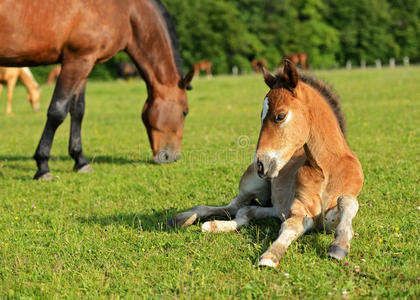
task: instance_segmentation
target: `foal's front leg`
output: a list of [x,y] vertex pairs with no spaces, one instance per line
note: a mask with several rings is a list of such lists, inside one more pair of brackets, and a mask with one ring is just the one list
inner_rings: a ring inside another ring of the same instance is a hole
[[260,178],[255,171],[254,164],[250,164],[240,180],[238,197],[237,195],[232,202],[225,206],[221,206],[217,207],[213,206],[205,206],[203,205],[195,207],[188,211],[178,214],[168,221],[168,225],[173,227],[178,226],[186,227],[194,223],[198,219],[205,219],[214,216],[231,218],[234,217],[241,208],[249,205],[253,199],[258,198],[262,204],[267,204],[270,200],[270,182]]
[[334,242],[330,245],[328,255],[341,261],[348,253],[350,249],[350,242],[354,234],[352,226],[352,220],[355,216],[357,212],[359,206],[355,196],[347,195],[343,195],[338,199],[337,204],[340,215],[340,220],[336,228],[335,234],[335,238]]
[[303,215],[294,215],[288,219],[283,223],[281,227],[279,236],[276,240],[264,254],[260,257],[259,266],[276,267],[278,266],[280,260],[284,255],[287,249],[292,242],[296,240],[307,231],[313,229],[314,225],[313,219],[306,217]]

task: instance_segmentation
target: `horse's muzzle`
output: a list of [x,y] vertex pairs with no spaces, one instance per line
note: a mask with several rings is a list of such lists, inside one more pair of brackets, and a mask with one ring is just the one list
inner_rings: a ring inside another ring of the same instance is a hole
[[176,161],[180,158],[180,155],[174,153],[168,149],[161,149],[163,150],[159,150],[153,159],[153,162],[157,164],[170,163]]

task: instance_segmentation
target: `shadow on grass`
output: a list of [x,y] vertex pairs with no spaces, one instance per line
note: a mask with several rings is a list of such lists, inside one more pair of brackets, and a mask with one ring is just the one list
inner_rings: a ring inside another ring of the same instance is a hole
[[131,227],[131,228],[143,231],[156,231],[177,230],[166,225],[167,221],[173,217],[176,213],[176,209],[169,209],[158,211],[153,209],[150,214],[142,213],[121,213],[113,214],[105,216],[92,215],[86,218],[82,218],[78,219],[79,222],[90,225],[96,224],[104,227],[114,225],[116,226]]
[[[95,164],[117,164],[121,165],[128,164],[153,164],[152,159],[148,160],[144,159],[133,159],[121,157],[118,157],[102,155],[100,156],[88,156],[87,159],[90,163]],[[27,161],[33,161],[35,162],[32,156],[14,155],[0,155],[0,161],[14,162]],[[74,161],[70,156],[58,155],[60,156],[51,156],[50,161]]]

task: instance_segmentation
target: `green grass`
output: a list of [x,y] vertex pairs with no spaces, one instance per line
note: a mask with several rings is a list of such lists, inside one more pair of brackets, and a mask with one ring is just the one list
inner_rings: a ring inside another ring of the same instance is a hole
[[43,86],[41,113],[33,114],[27,102],[24,87],[17,87],[13,103],[14,115],[6,118],[4,91],[0,104],[0,298],[143,298],[147,299],[200,298],[303,298],[358,297],[420,298],[419,236],[420,112],[420,67],[378,70],[324,71],[316,73],[334,85],[341,96],[348,127],[348,142],[359,157],[365,172],[365,184],[359,199],[360,209],[354,221],[354,228],[358,234],[353,240],[347,264],[327,258],[327,248],[334,236],[330,234],[316,233],[305,235],[292,245],[277,269],[258,269],[258,258],[276,237],[281,224],[275,220],[256,222],[236,233],[211,235],[202,233],[196,224],[186,229],[174,230],[166,227],[166,221],[176,213],[200,204],[222,205],[231,201],[236,194],[239,180],[247,165],[251,162],[259,131],[262,102],[267,89],[258,75],[233,78],[227,76],[196,80],[189,96],[190,111],[185,128],[183,158],[175,164],[158,166],[149,163],[152,155],[140,116],[146,93],[143,82],[92,82],[88,84],[86,113],[83,130],[84,151],[92,162],[95,172],[89,175],[72,173],[73,162],[67,155],[69,118],[57,131],[52,151],[51,172],[59,178],[52,182],[37,182],[32,180],[36,163],[31,159],[41,134],[52,88]]

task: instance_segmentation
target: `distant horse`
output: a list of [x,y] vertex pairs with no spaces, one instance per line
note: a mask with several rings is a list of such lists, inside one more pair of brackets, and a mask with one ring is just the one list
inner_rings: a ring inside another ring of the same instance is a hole
[[134,64],[130,62],[118,62],[116,65],[118,77],[126,80],[131,77],[135,77],[139,76],[139,74]]
[[196,62],[193,67],[195,76],[198,76],[200,72],[201,71],[205,71],[208,79],[212,78],[212,65],[210,61],[206,60],[202,60],[197,62]]
[[259,73],[261,72],[261,68],[266,68],[267,66],[266,60],[264,59],[253,59],[251,63],[252,69],[255,71],[253,72]]
[[[329,256],[338,259],[344,259],[350,248],[350,241],[353,236],[352,220],[356,215],[358,208],[357,197],[363,185],[363,172],[359,160],[349,147],[344,136],[344,121],[338,102],[338,97],[324,82],[305,74],[299,75],[293,63],[286,60],[283,64],[283,71],[275,76],[263,69],[264,79],[270,90],[264,99],[261,117],[261,128],[254,161],[247,169],[240,182],[238,196],[227,206],[220,207],[198,206],[189,211],[177,215],[167,223],[171,225],[187,226],[199,219],[205,219],[215,215],[234,219],[226,221],[207,221],[202,226],[202,232],[226,232],[238,230],[242,226],[248,224],[250,220],[275,217],[283,221],[278,238],[261,257],[259,262],[260,266],[276,267],[290,244],[307,231],[335,229],[335,239],[329,248]],[[258,199],[259,205],[252,205],[253,199]]]
[[287,59],[294,63],[296,65],[300,65],[303,70],[307,70],[308,68],[307,60],[308,56],[306,53],[291,53],[293,54],[288,54],[284,56],[284,59]]
[[47,78],[47,82],[45,82],[49,85],[51,85],[55,83],[61,72],[61,65],[57,65],[51,70]]
[[88,76],[94,66],[108,60],[121,50],[127,52],[138,68],[147,85],[148,97],[143,108],[142,119],[146,127],[155,162],[159,163],[176,161],[180,156],[184,122],[188,111],[186,89],[193,77],[192,70],[184,77],[182,73],[178,44],[169,13],[159,0],[103,0],[99,1],[71,0],[46,0],[42,1],[22,0],[0,2],[0,52],[0,65],[11,66],[45,65],[59,63],[63,66],[58,78],[48,112],[46,125],[34,156],[38,167],[35,179],[51,179],[48,163],[51,148],[56,129],[64,120],[69,111],[71,115],[71,124],[69,148],[69,154],[75,161],[74,169],[79,172],[88,172],[92,170],[82,151],[81,128],[85,105],[85,88]]
[[27,89],[28,93],[27,98],[31,105],[34,112],[38,111],[40,107],[40,89],[38,84],[34,78],[31,72],[28,67],[22,68],[10,68],[0,67],[0,97],[3,87],[2,83],[6,83],[8,91],[7,92],[7,114],[12,114],[12,107],[13,91],[16,83],[19,78]]

